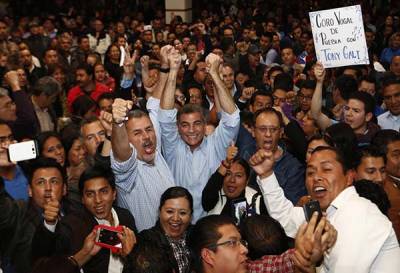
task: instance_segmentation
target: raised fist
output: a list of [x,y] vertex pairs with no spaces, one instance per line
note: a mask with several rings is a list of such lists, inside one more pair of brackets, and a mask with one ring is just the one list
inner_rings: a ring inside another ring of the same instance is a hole
[[124,122],[127,116],[127,113],[132,109],[133,103],[132,101],[120,99],[121,98],[116,98],[118,99],[115,99],[113,104],[112,107],[112,117],[114,122],[118,124]]

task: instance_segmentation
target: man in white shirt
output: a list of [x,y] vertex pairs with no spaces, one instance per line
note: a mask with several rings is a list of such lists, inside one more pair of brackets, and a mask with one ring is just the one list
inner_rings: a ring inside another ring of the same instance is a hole
[[[352,186],[353,178],[353,171],[346,166],[344,159],[340,152],[334,148],[328,147],[319,147],[313,153],[307,165],[306,178],[307,189],[312,198],[319,201],[322,210],[326,212],[327,218],[336,229],[338,233],[338,238],[336,244],[329,253],[325,253],[320,272],[383,272],[388,273],[397,272],[400,267],[400,249],[391,223],[378,209],[375,205],[366,199],[360,197]],[[249,161],[258,175],[257,179],[267,207],[271,216],[280,222],[288,235],[293,237],[305,219],[302,208],[295,207],[285,198],[273,172],[273,156],[271,152],[260,149]]]
[[382,114],[378,118],[378,123],[381,129],[391,129],[399,131],[400,127],[400,81],[394,78],[384,80],[382,91],[383,89],[383,96],[384,102],[388,110],[388,111]]

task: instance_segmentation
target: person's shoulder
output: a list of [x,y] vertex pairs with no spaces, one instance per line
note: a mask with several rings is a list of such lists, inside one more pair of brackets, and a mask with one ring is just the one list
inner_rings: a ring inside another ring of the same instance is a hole
[[378,121],[388,118],[388,117],[390,113],[390,111],[385,111],[387,112],[384,112],[377,117]]
[[100,92],[108,92],[110,91],[110,87],[107,86],[107,85],[100,83],[96,82],[96,90]]

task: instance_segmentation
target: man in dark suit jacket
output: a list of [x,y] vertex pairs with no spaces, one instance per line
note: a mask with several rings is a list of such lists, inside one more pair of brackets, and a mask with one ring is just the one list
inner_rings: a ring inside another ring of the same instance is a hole
[[[32,249],[31,247],[32,239],[38,226],[44,221],[43,212],[50,199],[56,201],[59,206],[57,216],[65,216],[79,208],[79,204],[73,203],[65,197],[66,192],[65,171],[54,159],[46,158],[40,158],[30,163],[28,192],[30,197],[28,202],[12,199],[5,191],[2,177],[0,179],[0,258],[2,262],[1,267],[4,272],[12,272],[21,273],[30,272],[31,266]],[[3,165],[5,161],[8,161],[7,155],[0,154],[0,165]]]
[[135,222],[133,217],[128,210],[113,206],[116,195],[114,175],[110,169],[105,169],[99,166],[95,166],[88,169],[81,175],[79,183],[79,188],[82,195],[82,202],[85,208],[81,211],[69,215],[63,218],[58,222],[56,215],[57,207],[56,203],[45,211],[45,222],[36,232],[33,242],[33,251],[40,256],[65,255],[72,255],[81,249],[84,243],[86,236],[93,231],[94,227],[99,224],[111,226],[123,226],[123,232],[118,235],[122,245],[121,250],[115,254],[111,254],[109,249],[103,248],[88,261],[83,267],[85,272],[108,272],[110,267],[118,267],[122,268],[136,241],[133,231],[136,231]]

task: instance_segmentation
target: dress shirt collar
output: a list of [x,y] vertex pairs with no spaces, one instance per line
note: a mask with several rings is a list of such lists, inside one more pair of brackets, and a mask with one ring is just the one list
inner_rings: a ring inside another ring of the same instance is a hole
[[400,115],[396,115],[398,116],[392,114],[389,110],[388,113],[388,114],[387,118],[397,122],[398,121],[400,121]]
[[332,201],[327,210],[328,217],[329,216],[331,216],[334,212],[342,207],[346,206],[348,199],[355,195],[357,195],[357,193],[354,187],[352,185],[344,190]]

